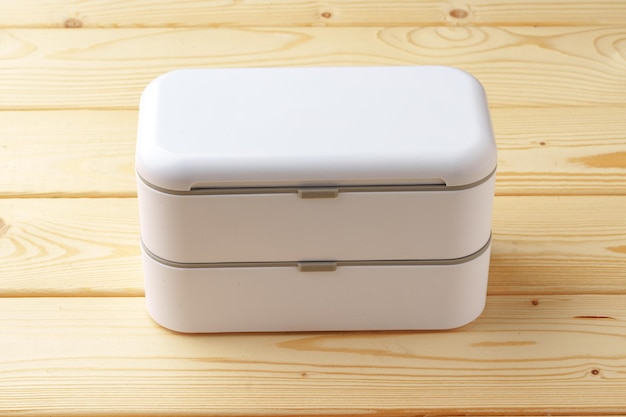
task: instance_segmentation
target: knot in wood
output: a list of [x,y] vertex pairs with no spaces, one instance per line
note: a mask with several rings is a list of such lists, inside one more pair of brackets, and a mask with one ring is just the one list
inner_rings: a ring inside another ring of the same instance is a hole
[[83,23],[80,19],[76,18],[67,18],[69,19],[65,20],[64,25],[67,28],[81,28],[83,25]]

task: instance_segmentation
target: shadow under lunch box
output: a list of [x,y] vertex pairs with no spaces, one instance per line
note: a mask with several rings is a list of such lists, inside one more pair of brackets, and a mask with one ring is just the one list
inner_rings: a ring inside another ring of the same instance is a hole
[[321,68],[196,69],[175,71],[159,77],[147,87],[141,98],[136,162],[146,300],[149,313],[162,326],[181,332],[223,332],[446,329],[464,325],[478,317],[485,305],[490,252],[491,218],[496,166],[496,151],[485,94],[479,82],[467,73],[449,67],[329,67]]

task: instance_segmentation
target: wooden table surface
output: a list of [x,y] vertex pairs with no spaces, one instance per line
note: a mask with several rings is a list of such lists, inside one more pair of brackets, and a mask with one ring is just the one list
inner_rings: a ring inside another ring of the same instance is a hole
[[[357,415],[404,416],[427,415],[626,415],[626,1],[617,0],[526,1],[522,0],[376,1],[155,1],[1,0],[0,5],[0,291],[0,415]],[[171,69],[189,67],[363,65],[404,65],[447,64],[472,72],[487,89],[499,151],[489,291],[486,311],[476,322],[458,330],[442,332],[345,333],[222,335],[178,335],[157,326],[147,315],[144,306],[133,160],[139,93],[152,78]]]

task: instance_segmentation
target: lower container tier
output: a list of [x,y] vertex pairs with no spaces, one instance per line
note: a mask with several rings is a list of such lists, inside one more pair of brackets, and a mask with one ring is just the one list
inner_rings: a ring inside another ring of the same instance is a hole
[[225,332],[339,331],[392,330],[428,330],[456,328],[467,324],[477,318],[485,307],[490,253],[489,243],[475,255],[457,261],[389,264],[340,265],[333,271],[302,272],[296,265],[255,266],[176,266],[163,262],[143,250],[146,301],[149,313],[156,322],[171,330],[194,333]]

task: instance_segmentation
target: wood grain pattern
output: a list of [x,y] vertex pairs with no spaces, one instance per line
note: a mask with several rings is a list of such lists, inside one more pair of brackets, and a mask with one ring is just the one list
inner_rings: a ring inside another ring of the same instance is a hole
[[[6,199],[0,200],[0,296],[142,296],[143,288],[139,251],[138,214],[135,199]],[[624,213],[626,197],[524,197],[497,197],[494,210],[493,239],[489,294],[528,294],[536,296],[550,294],[626,294],[626,217]]]
[[143,281],[139,256],[138,210],[135,199],[109,199],[88,198],[84,199],[0,199],[0,296],[6,297],[39,296],[139,296],[143,295]]
[[223,2],[211,0],[197,1],[163,1],[135,0],[131,2],[112,2],[104,0],[67,0],[51,2],[44,0],[22,0],[18,2],[5,0],[0,3],[0,26],[21,27],[99,27],[103,28],[142,27],[256,26],[260,25],[281,26],[308,26],[313,25],[336,26],[401,25],[405,26],[422,25],[516,25],[522,22],[529,25],[552,25],[557,26],[586,24],[603,25],[621,25],[626,19],[626,6],[623,1],[617,0],[592,1],[588,0],[569,0],[565,6],[561,3],[546,1],[498,0],[432,1],[392,0],[382,2],[374,0],[338,1],[291,0],[278,2],[269,0]]
[[2,168],[0,179],[0,195],[13,197],[52,196],[95,197],[132,197],[136,195],[134,164],[135,142],[137,126],[137,111],[106,111],[83,110],[79,111],[52,111],[40,112],[0,111],[0,164]]
[[528,297],[491,297],[482,318],[460,330],[447,332],[338,333],[181,336],[159,327],[148,318],[141,298],[82,298],[0,299],[0,333],[4,351],[0,372],[0,413],[19,412],[28,415],[58,415],[100,413],[157,414],[250,415],[296,415],[319,409],[318,414],[345,415],[369,415],[374,410],[383,415],[417,415],[439,412],[447,415],[480,414],[519,414],[530,415],[554,412],[580,414],[620,413],[626,406],[626,332],[625,295],[543,297],[533,300]]
[[[0,0],[0,409],[0,415],[40,416],[93,415],[167,415],[262,416],[273,415],[486,416],[626,416],[626,3],[621,0],[524,1],[520,0],[359,0],[130,1],[84,0]],[[368,65],[451,65],[470,71],[487,87],[499,152],[489,292],[486,311],[476,322],[455,331],[438,332],[181,335],[167,331],[150,320],[144,308],[133,164],[138,100],[142,90],[153,77],[176,68],[195,67]]]
[[569,107],[492,109],[491,113],[498,147],[498,173],[496,191],[497,195],[600,195],[604,194],[623,195],[626,191],[626,108],[620,107],[609,108],[603,106],[576,108]]
[[470,71],[485,85],[492,106],[571,106],[626,105],[626,27],[352,27],[347,28],[310,28],[132,29],[98,30],[8,29],[0,32],[2,71],[0,75],[0,109],[137,108],[140,93],[149,81],[163,72],[184,67],[204,67],[352,65],[451,65]]
[[494,242],[492,249],[489,294],[600,294],[605,293],[626,294],[626,252],[621,248],[626,248],[626,199],[622,197],[522,197],[496,198],[493,225]]

